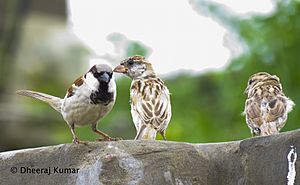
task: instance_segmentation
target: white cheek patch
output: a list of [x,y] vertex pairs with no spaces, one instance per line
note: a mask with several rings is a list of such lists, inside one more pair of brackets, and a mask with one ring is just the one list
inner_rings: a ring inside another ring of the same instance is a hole
[[110,80],[110,81],[108,85],[108,92],[113,93],[115,92],[116,88],[116,84],[113,76]]
[[140,73],[144,73],[146,70],[146,68],[144,67],[139,67],[138,70]]
[[90,72],[86,74],[85,83],[93,90],[97,90],[99,85],[99,84],[98,80],[94,77],[92,73],[90,73]]

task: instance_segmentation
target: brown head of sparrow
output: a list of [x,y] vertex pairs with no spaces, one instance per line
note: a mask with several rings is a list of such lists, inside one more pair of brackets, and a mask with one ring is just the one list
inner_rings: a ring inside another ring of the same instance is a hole
[[260,72],[253,75],[249,78],[247,87],[245,90],[245,94],[247,95],[247,99],[245,103],[245,108],[244,113],[246,116],[246,121],[249,128],[253,136],[264,136],[278,133],[284,126],[287,120],[287,116],[294,106],[294,102],[284,95],[282,88],[279,78],[275,75],[271,75],[265,72]]
[[171,118],[171,113],[170,94],[168,89],[162,80],[156,76],[153,69],[152,64],[147,61],[143,56],[136,55],[128,58],[122,61],[121,64],[114,69],[114,72],[121,73],[126,75],[132,79],[130,90],[130,97],[131,113],[133,121],[137,131],[136,140],[144,139],[148,139],[155,140],[157,132],[161,134],[164,140],[166,140],[165,135],[165,131],[168,125]]
[[74,83],[69,87],[65,96],[63,99],[61,98],[38,92],[26,90],[20,90],[15,93],[20,95],[32,97],[38,99],[47,103],[53,108],[61,114],[69,126],[71,130],[73,137],[73,143],[81,143],[86,144],[87,142],[78,139],[75,133],[75,126],[81,126],[90,124],[92,126],[92,130],[102,136],[105,141],[115,140],[97,129],[97,125],[98,121],[102,119],[106,115],[110,112],[115,102],[116,96],[116,85],[113,76],[112,68],[110,66],[103,64],[96,64],[85,74],[74,81]]

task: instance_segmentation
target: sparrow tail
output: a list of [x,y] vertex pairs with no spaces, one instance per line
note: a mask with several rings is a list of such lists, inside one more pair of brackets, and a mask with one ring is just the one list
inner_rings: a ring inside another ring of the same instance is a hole
[[137,134],[135,138],[135,140],[155,140],[156,138],[157,130],[150,125],[142,125]]
[[51,107],[55,109],[56,111],[61,112],[62,99],[54,96],[43,93],[33,91],[25,90],[19,90],[15,93],[19,95],[31,97],[42,101],[48,103]]
[[279,132],[278,128],[277,130],[276,122],[267,122],[269,123],[265,123],[260,126],[261,134],[261,136],[265,136],[269,135],[278,134]]

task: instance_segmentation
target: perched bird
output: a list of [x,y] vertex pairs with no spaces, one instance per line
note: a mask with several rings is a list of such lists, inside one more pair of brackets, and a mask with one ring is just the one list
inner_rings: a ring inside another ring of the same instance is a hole
[[278,133],[283,127],[287,119],[287,115],[292,109],[294,105],[294,102],[284,95],[280,81],[278,77],[274,75],[271,75],[265,72],[260,72],[251,76],[248,81],[248,85],[245,91],[246,96],[247,94],[247,99],[245,103],[245,108],[244,113],[246,116],[246,120],[247,124],[250,129],[253,136],[264,136]]
[[155,140],[157,132],[161,134],[164,140],[166,140],[165,131],[168,125],[171,118],[171,113],[170,94],[168,89],[162,80],[156,76],[153,69],[152,64],[147,61],[143,56],[136,55],[128,58],[122,61],[121,64],[114,69],[114,72],[121,73],[125,74],[132,79],[130,90],[131,115],[137,131],[136,140],[145,139],[150,139]]
[[80,143],[85,144],[88,143],[78,139],[75,133],[75,126],[81,126],[91,124],[92,130],[102,136],[104,138],[102,140],[108,141],[115,140],[97,129],[97,122],[110,112],[115,102],[116,96],[116,85],[113,76],[112,68],[110,66],[103,64],[96,64],[84,75],[75,80],[73,84],[69,88],[64,98],[62,99],[57,97],[42,93],[33,91],[25,90],[20,90],[15,93],[20,95],[32,97],[38,99],[47,103],[53,108],[61,114],[69,126],[71,130],[73,137],[73,143],[78,144]]

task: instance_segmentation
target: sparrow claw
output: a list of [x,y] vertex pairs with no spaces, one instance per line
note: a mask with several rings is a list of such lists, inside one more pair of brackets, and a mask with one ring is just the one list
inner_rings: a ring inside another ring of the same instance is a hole
[[74,138],[72,142],[75,144],[82,144],[86,145],[89,143],[86,141],[82,141],[77,138]]
[[101,142],[106,141],[118,141],[123,139],[121,138],[112,138],[108,136],[106,137],[105,137],[102,139],[98,138],[100,139],[96,139]]
[[105,137],[101,139],[100,138],[96,139],[101,142],[107,141],[111,141],[112,138],[108,137]]
[[118,137],[114,138],[110,138],[110,141],[117,141],[124,140],[122,138]]
[[113,138],[114,140],[115,141],[119,141],[124,139],[120,137]]

